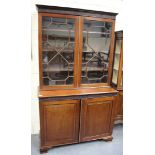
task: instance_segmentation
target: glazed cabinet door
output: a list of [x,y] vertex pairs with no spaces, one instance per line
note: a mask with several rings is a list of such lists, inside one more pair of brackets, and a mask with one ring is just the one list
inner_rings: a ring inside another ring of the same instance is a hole
[[81,124],[80,137],[80,141],[86,141],[98,139],[101,139],[107,136],[110,136],[112,131],[113,117],[113,106],[114,98],[112,97],[107,97],[103,98],[99,98],[87,99],[82,100],[81,117]]
[[46,147],[50,147],[63,144],[75,143],[78,142],[79,128],[79,114],[80,100],[66,100],[62,101],[51,101],[41,102],[40,105],[40,111],[41,123],[40,121],[41,127],[41,147],[45,148]]
[[117,31],[119,32],[115,32],[115,52],[114,59],[113,70],[112,85],[118,88],[116,89],[118,90],[122,90],[123,88],[123,31]]
[[77,47],[77,17],[75,16],[68,15],[52,14],[44,13],[40,13],[39,16],[39,57],[40,81],[40,85],[42,89],[57,88],[70,88],[76,86],[76,76],[77,72],[76,67],[78,54]]
[[82,44],[81,53],[81,74],[80,72],[81,80],[81,86],[84,87],[93,86],[106,85],[110,82],[111,76],[111,70],[112,62],[113,56],[112,58],[113,50],[113,46],[114,40],[113,42],[114,35],[113,31],[114,27],[114,23],[113,20],[99,19],[101,18],[84,17],[82,21],[83,25],[81,26],[83,27],[81,33],[82,41],[81,46]]

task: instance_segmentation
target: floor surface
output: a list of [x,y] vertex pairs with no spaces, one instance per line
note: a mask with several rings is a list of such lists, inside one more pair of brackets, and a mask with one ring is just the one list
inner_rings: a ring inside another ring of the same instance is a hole
[[[43,153],[46,155],[123,155],[123,126],[121,125],[117,125],[114,127],[113,134],[113,141],[109,142],[100,141],[100,140],[95,141],[91,142],[87,142],[78,144],[69,145],[57,147],[55,147],[51,149],[49,149],[48,153]],[[31,140],[31,155],[40,155],[39,148],[39,135],[32,135]]]

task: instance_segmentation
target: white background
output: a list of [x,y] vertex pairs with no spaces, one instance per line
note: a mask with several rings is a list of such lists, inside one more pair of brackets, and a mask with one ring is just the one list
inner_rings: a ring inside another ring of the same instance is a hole
[[[155,38],[154,40],[155,32],[155,16],[153,0],[142,1],[140,0],[125,0],[123,6],[122,15],[121,19],[123,19],[122,23],[124,32],[124,108],[124,155],[154,155],[155,153],[154,145],[155,133],[155,89],[154,91],[155,86],[154,82],[155,78]],[[31,26],[32,2],[17,0],[12,1],[5,1],[1,2],[0,15],[0,37],[1,41],[0,52],[0,98],[0,124],[0,137],[1,147],[0,154],[6,155],[4,154],[26,155],[31,154],[31,142],[30,138],[31,134],[31,77]],[[93,5],[98,1],[92,1]],[[82,4],[82,0],[78,5]],[[103,3],[103,0],[99,2]],[[86,4],[88,3],[83,0]]]

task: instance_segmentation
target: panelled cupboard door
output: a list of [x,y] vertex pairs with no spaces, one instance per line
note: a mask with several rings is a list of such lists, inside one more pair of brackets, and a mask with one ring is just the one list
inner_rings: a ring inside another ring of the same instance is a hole
[[81,122],[80,137],[80,141],[86,141],[98,139],[111,135],[113,115],[113,106],[114,98],[112,97],[107,97],[103,98],[85,99],[82,100],[81,117]]
[[79,114],[80,100],[66,100],[64,101],[49,101],[40,103],[40,107],[41,123],[41,146],[46,147],[44,146],[51,147],[57,145],[73,143],[78,142],[79,128]]

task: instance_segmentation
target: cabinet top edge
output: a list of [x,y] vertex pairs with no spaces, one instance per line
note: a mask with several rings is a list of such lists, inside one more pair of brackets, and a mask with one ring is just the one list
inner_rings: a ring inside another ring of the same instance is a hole
[[66,7],[54,6],[44,5],[36,4],[36,6],[38,10],[39,14],[41,12],[49,12],[53,11],[51,12],[58,11],[56,12],[57,14],[59,10],[61,14],[62,13],[66,14],[64,13],[78,15],[82,15],[86,14],[86,15],[90,14],[94,15],[92,14],[101,15],[108,16],[109,18],[111,17],[115,18],[118,13],[112,12],[99,11],[95,10],[91,10],[76,8]]
[[39,98],[54,97],[60,97],[75,96],[90,95],[105,94],[117,94],[118,92],[118,91],[110,87],[105,87],[107,88],[82,88],[78,89],[62,90],[39,90],[38,95]]

